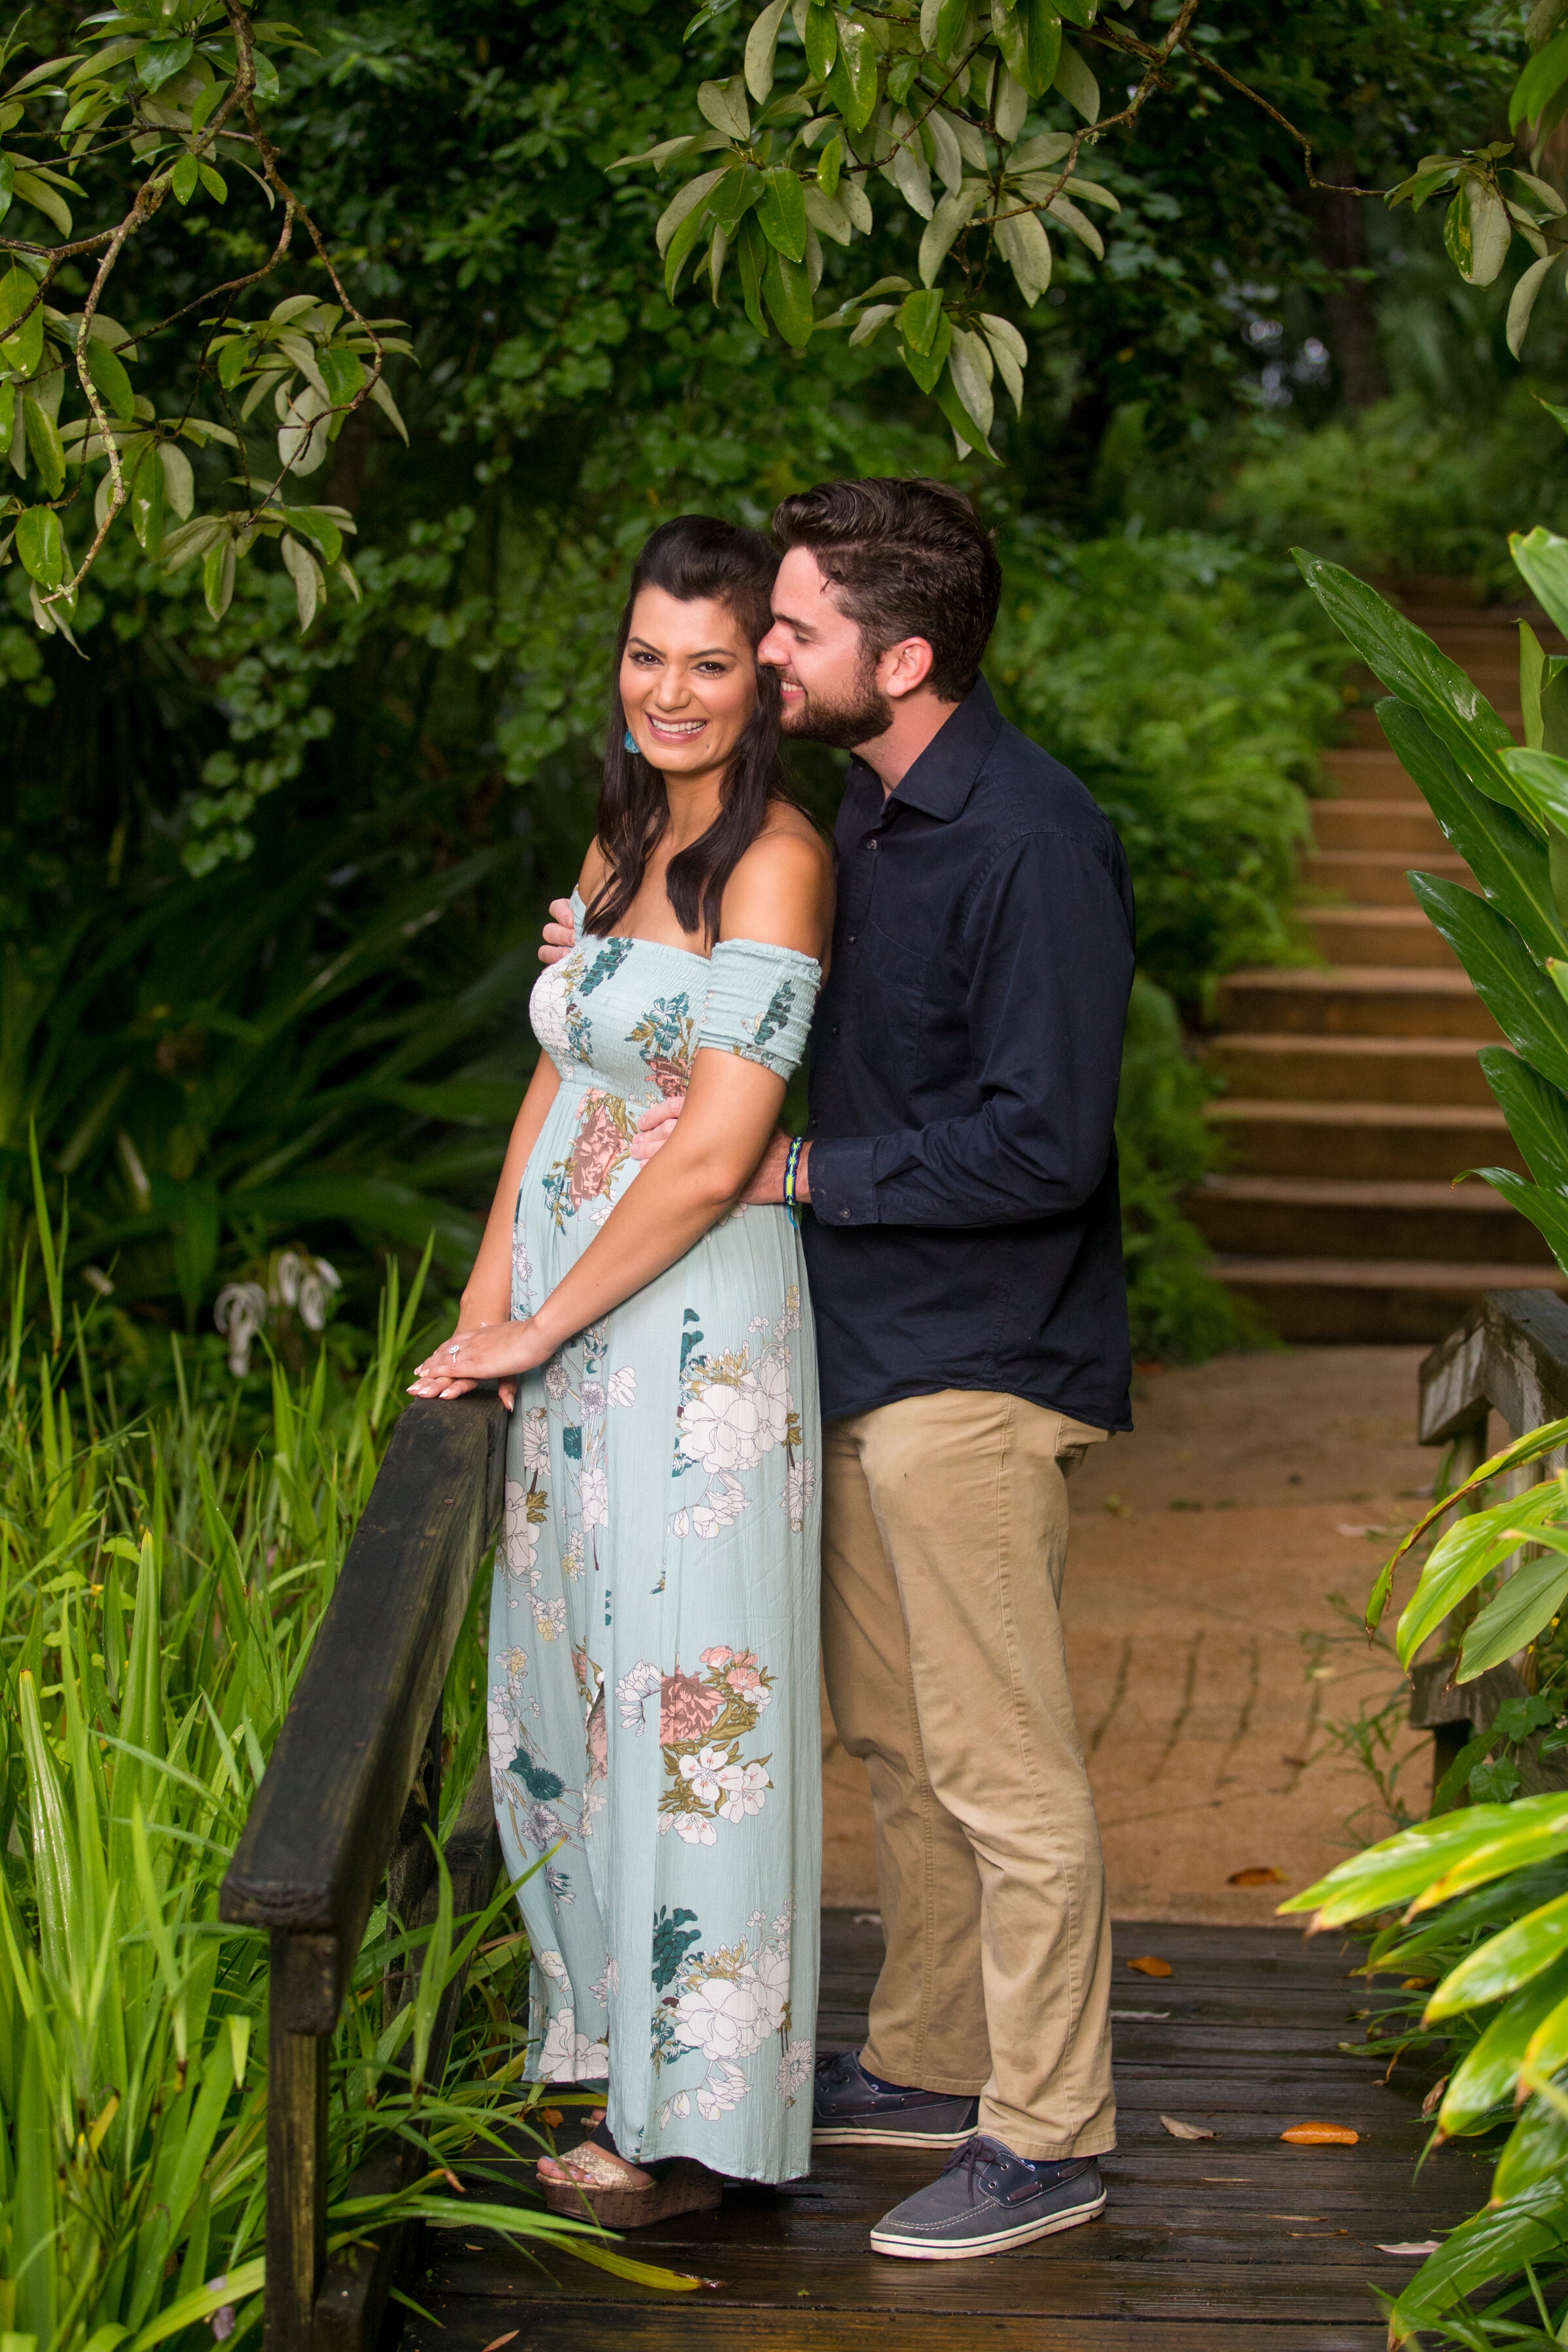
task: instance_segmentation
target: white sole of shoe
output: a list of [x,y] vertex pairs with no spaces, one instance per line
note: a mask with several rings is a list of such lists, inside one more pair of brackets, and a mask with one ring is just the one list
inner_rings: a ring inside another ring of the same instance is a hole
[[919,2149],[947,2148],[962,2145],[975,2136],[976,2126],[972,2125],[963,2129],[945,2133],[918,2133],[884,2128],[845,2126],[815,2127],[812,2134],[812,2146],[855,2145],[908,2147]]
[[1095,2203],[1017,2226],[1014,2231],[989,2235],[984,2243],[956,2244],[900,2237],[873,2230],[869,2237],[872,2252],[891,2257],[932,2261],[950,2261],[983,2258],[1093,2221],[1102,2215],[1108,2200],[1103,2192]]

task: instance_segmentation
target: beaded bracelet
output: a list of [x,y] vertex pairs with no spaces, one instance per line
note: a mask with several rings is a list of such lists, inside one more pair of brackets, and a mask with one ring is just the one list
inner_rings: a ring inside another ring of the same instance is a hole
[[799,1163],[805,1139],[797,1136],[791,1139],[785,1160],[783,1181],[784,1202],[793,1224],[798,1232],[800,1223],[799,1206],[796,1196],[796,1181]]

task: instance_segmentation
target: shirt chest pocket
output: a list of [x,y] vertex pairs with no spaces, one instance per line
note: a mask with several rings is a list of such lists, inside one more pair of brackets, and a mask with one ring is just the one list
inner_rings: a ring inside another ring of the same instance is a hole
[[929,958],[896,940],[872,922],[867,925],[852,995],[856,1045],[867,1064],[905,1083],[913,1080],[917,1066],[929,966]]

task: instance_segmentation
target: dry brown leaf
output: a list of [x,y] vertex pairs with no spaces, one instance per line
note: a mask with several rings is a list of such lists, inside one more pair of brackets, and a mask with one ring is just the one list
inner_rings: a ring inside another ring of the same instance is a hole
[[1378,2244],[1378,2250],[1387,2254],[1412,2259],[1426,2257],[1439,2251],[1441,2242],[1435,2240],[1415,2242],[1400,2242]]
[[515,2340],[520,2331],[515,2329],[496,2338],[483,2348],[483,2352],[500,2352],[500,2348]]
[[1308,2121],[1289,2127],[1279,2136],[1283,2141],[1296,2146],[1353,2146],[1359,2143],[1359,2134],[1348,2126],[1330,2122]]
[[1423,2101],[1421,2111],[1423,2117],[1430,2116],[1439,2105],[1447,2084],[1448,2077],[1445,2075],[1437,2080],[1431,2087]]
[[1227,1884],[1234,1886],[1251,1886],[1289,1883],[1287,1874],[1276,1867],[1260,1865],[1245,1868],[1229,1874]]
[[1416,1976],[1413,1976],[1401,1980],[1400,1990],[1408,1990],[1429,1989],[1437,1981],[1434,1979]]
[[559,2127],[563,2122],[563,2112],[557,2108],[546,2107],[541,2111],[541,2120],[547,2127],[553,2128]]
[[1191,2125],[1163,2113],[1159,2118],[1166,2133],[1176,2139],[1184,2141],[1212,2141],[1219,2137],[1215,2131]]
[[1158,1957],[1146,1955],[1129,1959],[1126,1963],[1128,1969],[1152,1978],[1160,1979],[1169,1978],[1173,1973],[1172,1964]]

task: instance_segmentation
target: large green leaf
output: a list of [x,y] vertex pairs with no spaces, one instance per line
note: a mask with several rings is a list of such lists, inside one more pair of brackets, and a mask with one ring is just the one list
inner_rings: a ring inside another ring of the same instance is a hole
[[1526,2107],[1504,2147],[1493,2175],[1489,2200],[1499,2202],[1514,2200],[1555,2175],[1558,2180],[1568,2177],[1568,2117],[1545,2099],[1535,2096]]
[[1478,992],[1519,1054],[1551,1082],[1568,1091],[1568,1008],[1512,926],[1497,908],[1460,885],[1424,874],[1413,874],[1410,880],[1416,898],[1455,950]]
[[1438,2128],[1448,2137],[1479,2130],[1497,2107],[1512,2098],[1526,2049],[1540,2027],[1562,2006],[1568,1992],[1568,1960],[1567,1957],[1516,1995],[1498,2013],[1450,2077],[1438,2115]]
[[1409,1903],[1471,1849],[1500,1832],[1511,1819],[1510,1808],[1501,1805],[1478,1805],[1422,1822],[1351,1857],[1313,1885],[1279,1905],[1280,1914],[1314,1912],[1313,1931]]
[[1392,697],[1378,703],[1377,714],[1388,741],[1421,790],[1449,842],[1466,861],[1486,894],[1539,957],[1568,953],[1568,938],[1552,894],[1547,851],[1537,828],[1506,806],[1477,791],[1419,712]]
[[1452,751],[1466,773],[1489,796],[1517,807],[1515,790],[1495,755],[1515,742],[1510,731],[1466,673],[1380,594],[1350,572],[1299,549],[1292,551],[1307,583],[1336,625],[1393,695],[1416,709]]
[[284,1225],[297,1220],[331,1219],[360,1232],[396,1240],[417,1251],[433,1236],[436,1258],[450,1272],[466,1276],[477,1253],[481,1229],[477,1220],[449,1204],[392,1181],[321,1171],[259,1188],[242,1196],[245,1212]]
[[1510,533],[1509,550],[1520,572],[1559,631],[1568,630],[1568,540],[1539,525],[1527,534]]
[[1530,1181],[1511,1171],[1489,1167],[1471,1171],[1489,1183],[1542,1234],[1561,1268],[1568,1274],[1568,1194]]
[[1518,1549],[1517,1529],[1531,1530],[1556,1518],[1568,1517],[1568,1496],[1558,1479],[1545,1479],[1526,1492],[1458,1518],[1438,1539],[1426,1560],[1415,1591],[1397,1623],[1396,1647],[1400,1664],[1407,1668],[1420,1646],[1467,1594]]
[[1524,1649],[1557,1612],[1568,1587],[1568,1538],[1554,1538],[1552,1531],[1538,1528],[1535,1539],[1546,1546],[1544,1556],[1521,1564],[1467,1629],[1456,1681],[1467,1683]]
[[1431,2326],[1440,2315],[1495,2278],[1515,2273],[1551,2255],[1568,2236],[1568,2186],[1557,2179],[1541,2183],[1498,2210],[1485,2210],[1459,2226],[1407,2284],[1389,2315],[1390,2343],[1403,2343],[1418,2329]]
[[[1539,1184],[1568,1188],[1568,1097],[1509,1050],[1499,1045],[1481,1047],[1477,1057],[1494,1096],[1507,1118],[1510,1134]],[[1564,1192],[1564,1209],[1568,1212],[1568,1189]]]
[[[1500,1827],[1480,1829],[1417,1899],[1413,1908],[1419,1913],[1511,1873],[1534,1869],[1568,1851],[1568,1793],[1553,1790],[1500,1809]],[[1474,1824],[1478,1811],[1474,1809],[1465,1818]]]
[[1568,1953],[1568,1893],[1536,1909],[1465,1957],[1443,1979],[1429,2000],[1424,2018],[1430,2023],[1509,1995],[1533,1979]]

